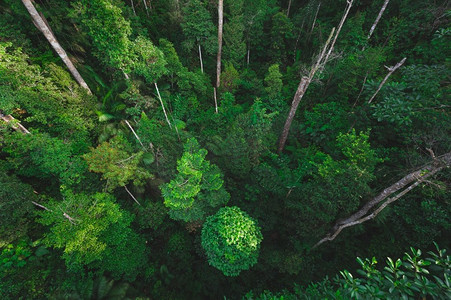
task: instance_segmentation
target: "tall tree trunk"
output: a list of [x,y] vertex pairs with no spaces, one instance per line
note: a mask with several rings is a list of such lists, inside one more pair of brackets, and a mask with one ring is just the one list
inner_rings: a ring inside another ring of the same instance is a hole
[[136,13],[133,0],[131,0],[131,4],[134,15],[136,16]]
[[200,60],[201,72],[204,73],[203,64],[202,57],[201,46],[202,45],[198,44],[199,58]]
[[[317,59],[316,64],[312,67],[308,76],[303,76],[299,84],[296,92],[293,99],[291,107],[284,126],[281,134],[279,139],[279,143],[277,152],[280,154],[284,149],[288,134],[298,106],[315,75],[318,70],[321,72],[324,68],[328,61],[334,47],[336,41],[343,25],[352,6],[354,0],[347,0],[347,6],[340,22],[337,30],[335,34],[335,28],[333,28],[325,45],[323,49]],[[332,43],[331,42],[332,37],[334,37]]]
[[385,0],[383,5],[378,15],[371,28],[367,38],[369,40],[371,37],[383,14],[390,0]]
[[312,33],[314,29],[316,22],[319,11],[321,4],[321,2],[319,2],[316,13],[314,19],[313,24],[312,22],[311,33]]
[[217,73],[216,88],[219,88],[220,84],[221,66],[222,45],[223,33],[223,0],[219,0],[218,7],[218,43],[217,64]]
[[292,0],[289,0],[287,11],[286,16],[289,17],[290,10],[292,2]]
[[42,32],[53,48],[56,51],[67,67],[72,75],[79,84],[81,86],[87,90],[90,95],[91,91],[86,83],[73,64],[68,57],[65,51],[61,46],[54,35],[49,27],[37,11],[33,4],[32,4],[31,0],[22,0],[22,2],[28,11],[36,27]]
[[146,0],[143,0],[143,1],[147,15],[148,16],[149,16],[149,12]]
[[[332,231],[317,243],[313,248],[315,248],[325,242],[334,240],[339,234],[345,228],[361,224],[375,218],[383,209],[403,196],[430,177],[434,175],[443,169],[451,166],[451,152],[445,154],[436,158],[431,149],[427,149],[431,152],[434,161],[428,165],[417,170],[407,175],[392,185],[385,189],[377,196],[364,205],[361,209],[349,217],[343,220],[338,220],[332,229]],[[383,202],[386,199],[393,194],[394,196]],[[373,208],[374,210],[372,213],[368,214]],[[375,208],[380,204],[379,208]]]

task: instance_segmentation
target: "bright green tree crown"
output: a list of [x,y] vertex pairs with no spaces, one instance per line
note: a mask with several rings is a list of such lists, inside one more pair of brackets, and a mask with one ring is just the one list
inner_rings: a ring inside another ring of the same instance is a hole
[[247,270],[257,262],[262,235],[259,228],[254,220],[246,213],[237,207],[223,207],[215,215],[208,217],[203,227],[201,237],[202,241],[202,245],[207,255],[209,264],[222,271],[225,276],[237,276],[243,270]]

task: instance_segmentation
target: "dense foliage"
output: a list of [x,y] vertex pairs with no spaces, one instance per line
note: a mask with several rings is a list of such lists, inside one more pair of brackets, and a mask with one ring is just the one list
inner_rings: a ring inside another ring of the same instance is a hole
[[[451,232],[450,195],[451,136],[450,67],[450,1],[391,0],[381,12],[385,0],[222,0],[125,0],[24,1],[0,0],[0,299],[294,299],[446,299],[450,297],[450,262],[445,249],[449,249]],[[219,3],[223,3],[223,35],[221,56],[218,43]],[[390,260],[381,268],[375,259],[353,259],[357,257],[400,257],[410,248],[402,259]],[[89,91],[77,83],[77,73],[66,63],[68,57],[89,87]],[[280,148],[281,132],[288,132],[286,143]],[[29,14],[29,5],[35,6],[39,14]]]

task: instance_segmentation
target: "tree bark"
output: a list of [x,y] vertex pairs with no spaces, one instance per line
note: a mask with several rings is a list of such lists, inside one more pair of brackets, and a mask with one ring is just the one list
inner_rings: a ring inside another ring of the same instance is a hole
[[392,67],[385,67],[387,68],[389,72],[388,73],[380,84],[378,88],[371,98],[369,99],[368,104],[370,104],[374,99],[382,87],[386,82],[393,72],[403,65],[406,60],[406,57],[404,58],[394,66]]
[[219,0],[218,7],[218,43],[217,64],[217,73],[216,88],[219,88],[220,84],[221,66],[222,45],[223,33],[223,0]]
[[201,46],[202,45],[198,44],[199,58],[200,60],[201,72],[204,73],[203,64],[202,57]]
[[[279,139],[279,143],[277,152],[280,154],[284,149],[288,134],[298,106],[307,89],[309,85],[312,81],[317,71],[322,72],[322,71],[327,63],[332,52],[336,41],[343,25],[352,6],[354,0],[347,0],[347,6],[338,27],[337,31],[335,33],[335,28],[333,28],[329,37],[315,64],[311,69],[308,76],[303,76],[299,84],[296,92],[294,96],[290,110],[283,129]],[[332,42],[331,42],[332,36],[333,38]]]
[[367,38],[369,40],[371,37],[382,16],[390,0],[385,0],[383,5],[378,15],[371,28]]
[[[438,157],[433,156],[433,162],[407,175],[392,185],[385,189],[378,195],[368,202],[358,211],[346,219],[337,221],[329,234],[318,242],[313,248],[315,248],[325,242],[334,240],[343,229],[363,223],[376,217],[383,209],[403,196],[430,177],[434,175],[443,169],[451,166],[451,152],[450,152]],[[384,202],[383,201],[399,191],[399,193],[390,198]],[[372,213],[368,214],[373,208],[377,208]],[[375,207],[382,203],[378,208]]]
[[36,27],[42,32],[53,48],[56,51],[67,67],[72,75],[79,84],[81,86],[88,91],[89,94],[91,94],[91,91],[86,83],[80,74],[68,57],[65,51],[61,46],[52,32],[50,28],[43,19],[37,11],[33,4],[32,4],[31,0],[22,0],[22,2],[28,11]]

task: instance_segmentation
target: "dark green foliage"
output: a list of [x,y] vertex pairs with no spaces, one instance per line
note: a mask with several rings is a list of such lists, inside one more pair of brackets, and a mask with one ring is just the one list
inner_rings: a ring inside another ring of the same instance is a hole
[[26,235],[30,224],[29,220],[32,213],[32,201],[36,201],[37,197],[33,192],[33,188],[30,186],[22,182],[15,176],[8,176],[5,169],[2,169],[0,173],[0,235],[2,238],[0,242],[0,248]]
[[202,230],[202,245],[208,258],[209,264],[219,269],[227,276],[237,276],[241,271],[246,270],[253,266],[257,261],[262,236],[259,228],[253,219],[237,207],[226,207],[221,209],[213,216],[207,218]]

